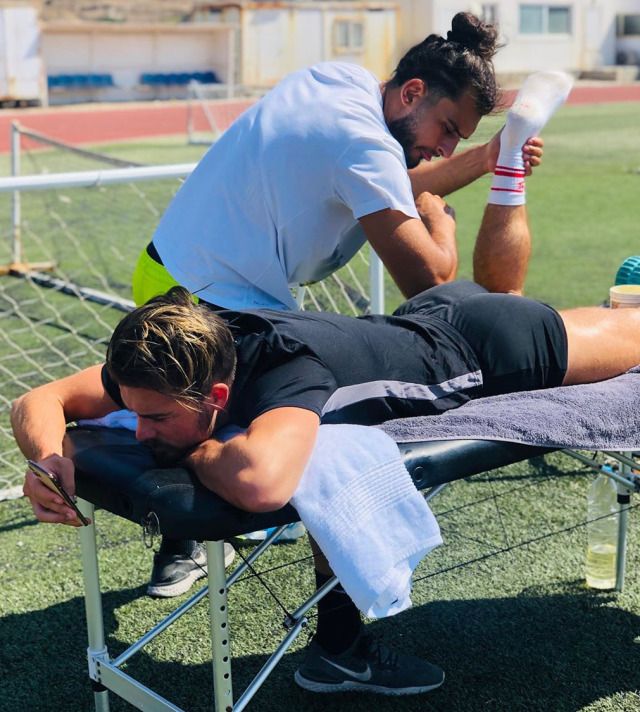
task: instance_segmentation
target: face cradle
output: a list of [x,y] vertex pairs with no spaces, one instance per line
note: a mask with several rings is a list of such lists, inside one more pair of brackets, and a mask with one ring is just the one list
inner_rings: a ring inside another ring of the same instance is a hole
[[213,432],[217,413],[213,405],[204,400],[199,409],[195,410],[187,406],[173,397],[164,395],[150,389],[121,386],[120,391],[122,399],[127,408],[135,412],[139,418],[135,438],[151,448],[160,465],[174,463],[189,450],[210,437]]
[[415,168],[423,159],[428,161],[435,157],[450,157],[461,139],[467,139],[474,133],[481,118],[477,111],[473,95],[465,91],[457,101],[444,97],[434,101],[426,94],[405,104],[406,113],[387,121],[389,130],[403,148],[408,168]]

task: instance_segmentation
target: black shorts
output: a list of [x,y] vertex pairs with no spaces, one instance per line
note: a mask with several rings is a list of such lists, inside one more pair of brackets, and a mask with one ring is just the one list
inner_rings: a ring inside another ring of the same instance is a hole
[[421,316],[446,322],[460,334],[475,354],[483,375],[483,386],[479,395],[486,396],[509,392],[555,387],[562,384],[567,368],[567,340],[565,327],[559,314],[550,306],[520,296],[489,292],[473,282],[459,281],[441,285],[422,292],[400,306],[393,315],[420,320]]

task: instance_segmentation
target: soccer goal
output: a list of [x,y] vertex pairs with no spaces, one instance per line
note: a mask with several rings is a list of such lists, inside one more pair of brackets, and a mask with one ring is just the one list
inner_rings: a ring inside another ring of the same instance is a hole
[[211,101],[223,98],[234,98],[234,86],[230,84],[212,83],[204,83],[193,80],[188,84],[187,105],[187,142],[192,145],[208,145],[214,142],[220,135],[222,131],[217,122],[211,107]]
[[[191,163],[150,166],[116,156],[106,150],[100,153],[68,145],[16,126],[13,139],[12,176],[0,179],[0,499],[19,495],[25,463],[15,444],[8,419],[12,400],[28,389],[101,361],[111,332],[124,311],[132,309],[131,276],[140,251],[146,246],[164,209],[195,164]],[[375,261],[370,265],[369,250],[365,248],[344,268],[322,282],[304,288],[298,296],[300,308],[338,312],[356,315],[384,309],[382,272]],[[377,287],[371,294],[371,275]]]
[[19,494],[25,462],[14,443],[9,421],[10,402],[27,389],[103,360],[108,336],[124,311],[132,307],[130,283],[137,256],[149,239],[160,215],[193,165],[150,167],[106,153],[87,151],[14,126],[11,162],[12,177],[0,178],[0,499]]

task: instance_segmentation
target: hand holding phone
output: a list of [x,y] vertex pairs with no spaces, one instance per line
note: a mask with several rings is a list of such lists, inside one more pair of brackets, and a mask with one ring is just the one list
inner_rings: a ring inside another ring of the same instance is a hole
[[37,476],[42,483],[55,493],[61,497],[67,506],[74,510],[78,519],[83,526],[87,526],[91,523],[82,513],[77,506],[74,500],[64,489],[58,478],[55,474],[50,472],[37,463],[31,460],[27,460],[28,466],[32,473]]

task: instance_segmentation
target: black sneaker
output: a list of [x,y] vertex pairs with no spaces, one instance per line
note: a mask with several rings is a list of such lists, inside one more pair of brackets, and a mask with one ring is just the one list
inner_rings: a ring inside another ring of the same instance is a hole
[[[207,562],[205,549],[199,543],[190,557],[184,554],[166,554],[158,553],[154,555],[154,562],[150,582],[147,588],[147,595],[154,597],[173,597],[178,596],[188,591],[195,581],[207,575]],[[231,564],[235,556],[235,551],[230,543],[224,543],[225,557],[225,567]]]
[[305,661],[295,674],[294,679],[299,686],[314,692],[337,692],[350,691],[369,692],[390,695],[406,695],[422,693],[439,687],[444,681],[444,671],[437,667],[417,657],[396,652],[369,636],[362,634],[349,649],[338,655],[328,654],[315,640],[310,643]]

